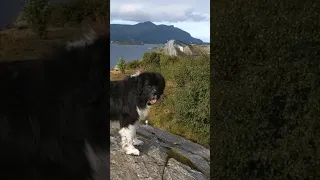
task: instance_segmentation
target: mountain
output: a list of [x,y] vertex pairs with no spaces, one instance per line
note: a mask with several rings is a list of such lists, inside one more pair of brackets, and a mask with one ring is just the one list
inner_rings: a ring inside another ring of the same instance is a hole
[[110,36],[111,41],[131,42],[138,43],[151,43],[149,44],[156,43],[165,43],[171,39],[178,40],[182,41],[186,43],[203,44],[202,40],[194,38],[187,32],[175,27],[171,25],[170,26],[166,25],[156,25],[149,21],[145,22],[132,25],[114,24],[110,24]]

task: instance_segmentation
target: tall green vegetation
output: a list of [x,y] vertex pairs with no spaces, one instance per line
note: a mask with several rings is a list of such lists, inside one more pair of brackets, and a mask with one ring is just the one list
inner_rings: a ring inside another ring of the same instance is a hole
[[117,67],[118,67],[121,73],[125,73],[126,65],[126,64],[125,60],[121,57],[120,57],[117,63]]
[[138,69],[140,66],[140,60],[132,60],[134,61],[130,61],[126,63],[126,68],[131,69]]
[[108,8],[109,6],[109,2],[107,1],[95,0],[72,0],[70,1],[53,4],[52,17],[50,23],[55,26],[62,27],[67,25],[70,26],[76,26],[78,25],[84,21],[91,22],[95,22],[102,19],[102,20],[106,20],[107,16],[109,16]]
[[219,180],[256,180],[315,179],[319,178],[320,147],[319,132],[320,126],[319,112],[320,102],[319,58],[320,46],[319,41],[320,35],[315,22],[319,22],[319,12],[311,1],[301,1],[295,0],[288,2],[272,0],[268,1],[253,0],[249,1],[239,0],[229,0],[218,3],[213,3],[211,11],[213,15],[211,24],[213,45],[211,46],[212,108],[211,114],[213,123],[211,129],[212,146],[211,153],[211,178]]
[[27,18],[28,23],[34,31],[38,34],[40,38],[46,38],[47,36],[47,29],[51,12],[51,6],[49,5],[47,0],[30,0],[28,4],[26,6],[24,10],[24,12]]
[[163,98],[164,99],[152,108],[150,120],[157,126],[183,136],[198,143],[202,144],[208,147],[210,138],[210,70],[209,65],[210,61],[209,56],[189,57],[172,57],[162,54],[153,52],[149,52],[144,54],[143,58],[139,65],[143,68],[144,71],[152,71],[159,72],[164,75],[167,84]]
[[55,27],[73,26],[77,26],[85,21],[85,24],[95,22],[102,20],[105,21],[109,15],[108,9],[109,5],[109,1],[91,0],[72,0],[64,2],[54,3],[49,5],[47,0],[30,0],[24,9],[24,12],[27,18],[29,24],[35,31],[38,34],[42,37],[45,37],[48,25]]

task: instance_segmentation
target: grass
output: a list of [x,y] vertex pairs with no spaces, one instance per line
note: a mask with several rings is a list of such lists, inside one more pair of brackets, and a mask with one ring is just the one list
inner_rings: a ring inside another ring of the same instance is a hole
[[136,72],[134,71],[136,70],[126,70],[126,72],[124,74],[119,72],[120,71],[110,71],[110,80],[119,80],[123,79],[126,75],[130,75]]

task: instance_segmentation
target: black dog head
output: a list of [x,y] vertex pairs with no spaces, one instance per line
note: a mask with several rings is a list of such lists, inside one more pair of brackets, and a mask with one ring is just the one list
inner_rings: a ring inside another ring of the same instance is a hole
[[163,93],[165,88],[165,80],[163,76],[161,74],[152,72],[144,72],[135,77],[132,78],[136,80],[137,80],[138,86],[138,90],[137,88],[139,98],[145,100],[147,105],[150,105],[148,106],[155,104],[159,99]]

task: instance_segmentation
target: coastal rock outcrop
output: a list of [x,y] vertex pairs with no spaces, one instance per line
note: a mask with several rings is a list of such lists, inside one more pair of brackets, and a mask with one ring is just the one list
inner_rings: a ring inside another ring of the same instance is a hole
[[136,147],[142,152],[139,156],[126,155],[121,149],[119,144],[120,140],[120,136],[118,134],[118,125],[112,122],[110,132],[111,136],[110,138],[111,142],[110,153],[110,171],[112,180],[182,180],[180,179],[188,180],[203,180],[210,179],[210,150],[202,146],[185,139],[181,137],[148,125],[138,125],[137,130],[137,134],[138,138],[144,141],[144,145]]

